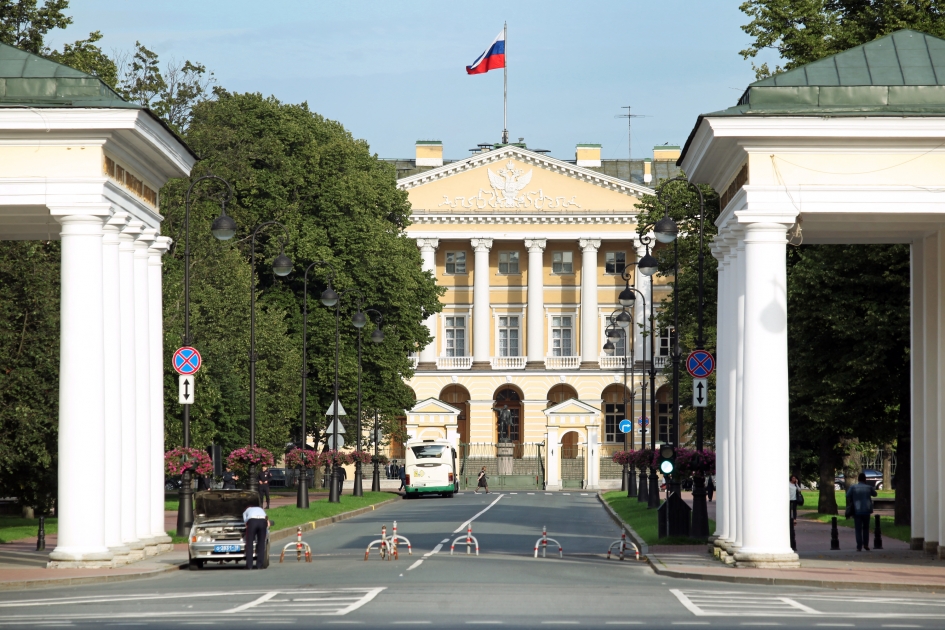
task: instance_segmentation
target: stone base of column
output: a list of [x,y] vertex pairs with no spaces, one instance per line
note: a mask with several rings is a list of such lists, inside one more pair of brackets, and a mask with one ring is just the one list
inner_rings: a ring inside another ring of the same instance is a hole
[[144,558],[144,553],[145,545],[140,541],[132,541],[124,544],[130,549],[128,556],[129,562],[135,562]]
[[113,554],[112,566],[116,567],[125,565],[131,562],[130,555],[132,550],[128,546],[122,545],[109,548],[109,552]]
[[938,541],[930,541],[926,539],[924,542],[924,552],[935,554],[937,552],[939,545]]
[[105,568],[113,566],[114,555],[106,549],[99,551],[86,551],[77,550],[73,551],[57,548],[49,554],[50,561],[47,564],[47,568]]
[[525,370],[542,370],[546,369],[545,362],[543,361],[528,361],[525,365]]
[[719,559],[723,564],[728,565],[734,566],[736,562],[734,555],[727,552],[723,550],[720,550]]
[[945,559],[945,546],[940,545],[937,550],[937,558],[940,560]]
[[554,491],[561,490],[562,488],[560,481],[554,483],[550,481],[546,483],[546,490],[550,491]]
[[471,365],[471,371],[492,371],[492,366],[490,361],[473,361]]
[[739,550],[734,557],[736,567],[771,568],[800,568],[799,556],[795,553],[772,553],[744,551]]
[[924,537],[920,537],[916,538],[910,538],[910,550],[916,550],[920,551],[924,549]]
[[419,362],[415,370],[416,371],[433,371],[437,370],[436,362]]
[[600,361],[582,361],[580,364],[580,370],[600,370]]

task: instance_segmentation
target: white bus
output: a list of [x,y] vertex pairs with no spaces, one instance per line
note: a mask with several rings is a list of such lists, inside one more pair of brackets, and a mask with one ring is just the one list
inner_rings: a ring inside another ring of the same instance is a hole
[[405,498],[414,498],[422,494],[438,494],[450,499],[458,489],[458,479],[456,473],[456,452],[449,441],[444,439],[426,439],[422,440],[411,440],[405,444]]

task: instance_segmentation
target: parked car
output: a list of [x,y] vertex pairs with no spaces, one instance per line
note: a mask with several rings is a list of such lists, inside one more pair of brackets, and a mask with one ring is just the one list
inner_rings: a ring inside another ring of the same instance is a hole
[[272,478],[270,481],[270,487],[288,487],[286,469],[282,468],[270,468],[269,470],[272,474]]
[[[206,562],[232,562],[237,563],[245,560],[245,525],[242,514],[249,507],[260,507],[260,499],[258,493],[245,490],[211,490],[195,492],[195,516],[188,543],[190,570],[197,570],[202,568]],[[269,532],[267,528],[266,541],[262,563],[263,568],[269,568]],[[254,557],[260,553],[257,548]]]
[[[883,489],[883,474],[879,471],[871,469],[864,469],[863,471],[866,475],[866,482],[872,485],[877,490]],[[845,481],[844,476],[842,474],[835,476],[835,486],[837,490],[843,490]]]
[[182,485],[182,480],[180,476],[173,477],[165,477],[165,491],[171,491],[180,489]]

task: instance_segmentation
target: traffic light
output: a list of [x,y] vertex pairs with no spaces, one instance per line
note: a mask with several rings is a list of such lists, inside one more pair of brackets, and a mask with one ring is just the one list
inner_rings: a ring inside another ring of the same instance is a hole
[[660,459],[659,464],[659,470],[665,476],[671,476],[675,469],[676,450],[674,446],[670,444],[664,444],[660,446],[659,455]]

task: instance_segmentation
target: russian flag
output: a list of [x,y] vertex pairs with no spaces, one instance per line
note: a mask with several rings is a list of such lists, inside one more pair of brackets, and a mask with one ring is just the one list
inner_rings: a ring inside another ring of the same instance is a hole
[[494,69],[505,68],[505,34],[502,30],[485,52],[476,59],[472,65],[466,67],[467,74],[481,74]]

